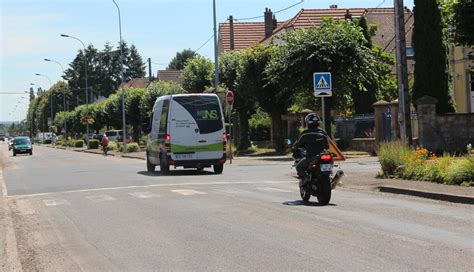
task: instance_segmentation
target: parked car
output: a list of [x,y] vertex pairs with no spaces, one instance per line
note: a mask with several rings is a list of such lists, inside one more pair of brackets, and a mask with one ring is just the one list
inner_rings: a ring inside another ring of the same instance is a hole
[[6,136],[5,135],[4,133],[0,133],[0,141],[5,141]]
[[92,139],[96,139],[100,141],[98,142],[101,142],[103,137],[103,134],[94,134],[92,138]]
[[12,145],[13,152],[13,156],[15,156],[18,154],[22,153],[26,153],[32,155],[33,149],[31,142],[29,137],[23,136],[19,136],[14,138]]
[[177,166],[181,166],[185,168],[195,168],[199,170],[212,166],[215,174],[221,174],[226,160],[226,149],[227,135],[225,131],[224,122],[221,103],[218,96],[214,94],[187,94],[183,95],[172,95],[159,97],[156,101],[153,108],[153,114],[148,131],[149,132],[146,151],[147,165],[147,170],[153,173],[156,165],[160,165],[160,171],[164,173],[168,173],[170,165]]
[[8,144],[8,150],[10,151],[12,148],[14,138],[9,138],[7,142]]
[[57,140],[57,136],[55,133],[49,132],[40,132],[35,136],[34,141],[37,142],[43,142],[47,144],[50,144],[53,140]]
[[123,132],[122,130],[109,130],[105,132],[105,133],[109,139],[109,141],[120,141],[122,140]]

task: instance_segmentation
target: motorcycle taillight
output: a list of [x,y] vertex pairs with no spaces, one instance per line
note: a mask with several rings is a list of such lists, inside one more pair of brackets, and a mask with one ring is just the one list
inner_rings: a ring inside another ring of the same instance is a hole
[[332,158],[333,157],[329,154],[321,154],[320,157],[321,160],[324,161],[330,161]]

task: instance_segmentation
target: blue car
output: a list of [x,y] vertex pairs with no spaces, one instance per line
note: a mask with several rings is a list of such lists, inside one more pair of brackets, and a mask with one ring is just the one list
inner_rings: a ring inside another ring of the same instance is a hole
[[12,146],[13,152],[13,156],[15,156],[18,154],[25,153],[31,155],[33,154],[32,149],[32,145],[30,140],[29,137],[24,136],[20,136],[14,138]]

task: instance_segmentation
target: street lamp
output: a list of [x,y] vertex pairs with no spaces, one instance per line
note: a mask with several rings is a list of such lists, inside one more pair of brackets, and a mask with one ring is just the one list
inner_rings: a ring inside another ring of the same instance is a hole
[[[89,113],[89,109],[88,104],[89,104],[88,93],[88,84],[87,69],[87,65],[86,48],[84,43],[79,38],[71,36],[64,34],[59,35],[62,37],[74,39],[80,42],[82,45],[84,49],[84,55],[85,75],[85,81],[86,101],[86,114],[88,117]],[[89,125],[90,124],[86,123],[86,138],[87,146],[89,146]]]
[[[64,141],[67,142],[67,127],[66,118],[64,118],[64,132],[65,130],[64,137]],[[57,62],[57,61],[45,58],[44,61],[51,62],[58,64],[61,68],[64,75],[64,69],[60,62]],[[65,89],[62,90],[63,94],[63,108],[65,112],[66,110],[65,93]]]
[[52,87],[52,83],[49,77],[45,75],[37,73],[35,73],[35,75],[44,77],[48,79],[50,84],[51,96],[50,94],[51,99],[50,104],[51,102],[51,107],[50,105],[51,111],[51,124],[52,126],[53,118],[53,90],[51,89]]
[[113,0],[113,2],[117,8],[118,12],[119,25],[120,43],[119,42],[120,50],[120,63],[121,67],[120,72],[121,81],[122,95],[122,109],[123,129],[123,138],[124,150],[126,151],[127,150],[126,141],[127,143],[126,127],[125,106],[125,94],[124,85],[123,64],[123,55],[122,42],[121,21],[121,16],[120,9],[117,3]]

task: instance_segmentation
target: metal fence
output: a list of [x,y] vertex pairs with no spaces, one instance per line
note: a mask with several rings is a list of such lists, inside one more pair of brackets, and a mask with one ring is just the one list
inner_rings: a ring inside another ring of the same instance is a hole
[[374,137],[375,118],[373,114],[362,114],[358,115],[355,115],[351,117],[339,117],[334,119],[336,129],[335,138],[370,138]]

